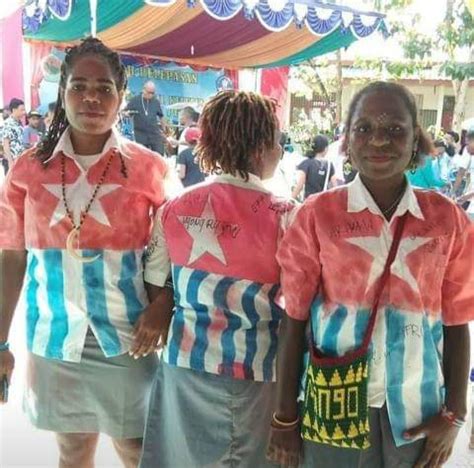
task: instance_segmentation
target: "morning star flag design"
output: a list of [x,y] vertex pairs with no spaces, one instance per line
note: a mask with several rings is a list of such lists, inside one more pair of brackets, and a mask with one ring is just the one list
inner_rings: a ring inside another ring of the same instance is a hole
[[145,280],[159,285],[169,272],[169,257],[174,284],[176,308],[163,358],[167,364],[244,379],[271,381],[275,378],[274,369],[277,346],[277,334],[282,312],[276,301],[279,291],[279,267],[275,258],[277,249],[293,207],[291,203],[278,199],[265,189],[258,177],[251,175],[248,182],[230,175],[222,175],[196,186],[165,205],[155,226],[152,239],[153,248],[146,265]]
[[[298,212],[278,252],[278,259],[282,267],[282,291],[288,316],[298,320],[311,320],[315,345],[327,356],[340,356],[360,346],[366,330],[375,292],[375,286],[382,273],[392,240],[394,227],[405,213],[407,217],[398,252],[391,269],[391,274],[382,296],[372,339],[368,390],[369,406],[381,408],[386,404],[396,445],[406,444],[403,432],[418,425],[438,412],[444,401],[445,390],[442,369],[443,327],[465,324],[474,319],[474,226],[460,209],[449,200],[434,192],[415,190],[408,186],[391,222],[387,222],[358,176],[352,183],[309,199]],[[328,391],[338,391],[337,385],[333,385]]]
[[[76,362],[80,361],[87,329],[91,327],[105,355],[109,357],[127,352],[132,340],[133,326],[148,301],[143,282],[142,256],[150,235],[153,212],[164,202],[163,181],[167,170],[165,162],[154,153],[113,133],[106,145],[102,156],[86,172],[74,159],[67,131],[58,143],[53,156],[45,167],[28,152],[22,155],[9,173],[0,196],[0,249],[28,250],[25,281],[21,303],[26,310],[27,326],[27,343],[29,351],[47,358]],[[61,154],[64,154],[66,199],[77,226],[111,156],[110,167],[87,216],[74,246],[76,256],[96,259],[89,263],[82,263],[66,249],[67,238],[72,228],[62,199]],[[123,159],[128,174],[124,178],[119,152]]]

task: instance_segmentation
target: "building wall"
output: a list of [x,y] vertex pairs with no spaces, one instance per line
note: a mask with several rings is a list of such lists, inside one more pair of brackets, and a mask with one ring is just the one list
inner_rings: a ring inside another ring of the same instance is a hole
[[[430,115],[429,111],[436,111],[436,120],[435,125],[441,128],[443,105],[445,96],[450,96],[454,97],[454,91],[450,83],[435,85],[404,83],[416,97],[418,105],[424,116],[429,117]],[[364,86],[363,84],[355,84],[349,83],[344,85],[343,92],[343,115],[345,116],[351,100],[358,90]],[[474,86],[471,86],[468,90],[467,96],[466,119],[474,117]]]

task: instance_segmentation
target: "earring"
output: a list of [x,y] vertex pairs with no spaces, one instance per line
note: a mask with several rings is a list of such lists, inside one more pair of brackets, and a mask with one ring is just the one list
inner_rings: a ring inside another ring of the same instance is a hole
[[353,171],[353,167],[350,159],[349,158],[344,162],[343,169],[343,173],[347,175],[351,173]]
[[416,160],[418,156],[418,151],[416,147],[413,151],[411,160],[410,161],[408,168],[411,174],[415,174],[416,171],[418,167]]

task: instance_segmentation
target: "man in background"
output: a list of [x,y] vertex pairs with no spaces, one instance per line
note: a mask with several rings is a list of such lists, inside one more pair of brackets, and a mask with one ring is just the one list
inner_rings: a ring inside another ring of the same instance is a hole
[[6,164],[4,167],[6,173],[23,151],[24,150],[23,139],[23,127],[21,122],[25,115],[25,109],[24,102],[14,97],[10,102],[9,107],[11,114],[5,121],[2,134],[2,141],[4,156],[6,160]]
[[195,154],[195,148],[201,136],[201,130],[197,127],[189,127],[185,134],[185,140],[188,146],[177,156],[177,165],[178,175],[184,187],[188,187],[204,181],[205,179],[205,175],[201,170]]
[[167,138],[168,143],[174,147],[178,147],[178,155],[183,151],[189,147],[189,146],[186,140],[186,133],[188,129],[197,126],[197,122],[199,118],[199,115],[192,107],[188,106],[181,110],[179,117],[179,122],[181,130],[180,134],[178,139],[171,137]]
[[23,133],[23,144],[25,149],[31,148],[40,141],[44,134],[41,130],[41,114],[36,111],[31,111],[28,115],[28,126],[25,127]]
[[156,91],[155,84],[151,81],[147,81],[144,85],[142,91],[139,95],[132,97],[125,109],[131,115],[133,120],[135,141],[147,147],[153,151],[164,154],[164,142],[162,130],[162,123],[163,113],[160,102],[156,97]]

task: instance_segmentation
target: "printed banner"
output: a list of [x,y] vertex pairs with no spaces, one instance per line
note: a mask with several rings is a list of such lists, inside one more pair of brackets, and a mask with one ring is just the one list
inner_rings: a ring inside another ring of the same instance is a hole
[[[128,78],[127,100],[131,97],[140,93],[145,82],[150,80],[154,82],[156,86],[157,96],[162,105],[165,116],[170,123],[177,123],[180,107],[179,103],[191,103],[198,111],[206,99],[223,89],[233,89],[233,80],[227,76],[223,70],[207,69],[195,69],[177,64],[146,59],[141,57],[121,56],[125,65]],[[42,73],[31,79],[39,98],[37,108],[41,113],[46,113],[48,104],[56,100],[60,73],[60,64],[64,57],[64,51],[54,48],[44,54],[37,54],[35,59],[40,64],[32,64],[33,71],[39,67]],[[34,103],[38,101],[37,96]]]

